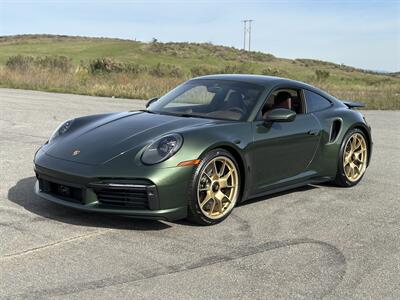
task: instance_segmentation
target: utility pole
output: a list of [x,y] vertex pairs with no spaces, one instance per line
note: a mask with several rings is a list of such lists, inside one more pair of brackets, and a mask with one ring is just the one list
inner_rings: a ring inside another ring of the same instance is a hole
[[246,50],[246,41],[247,25],[247,20],[244,20],[242,21],[244,25],[244,35],[243,46],[243,50]]
[[242,21],[244,24],[244,36],[243,45],[243,49],[246,50],[247,34],[248,32],[248,51],[250,51],[251,47],[251,23],[255,20],[249,19],[245,20],[242,20]]
[[251,48],[251,24],[253,20],[248,20],[249,22],[249,44],[248,49],[250,52]]

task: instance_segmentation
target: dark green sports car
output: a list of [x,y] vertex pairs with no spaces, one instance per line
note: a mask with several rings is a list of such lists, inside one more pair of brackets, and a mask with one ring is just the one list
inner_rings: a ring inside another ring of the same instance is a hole
[[281,78],[251,75],[210,75],[189,80],[158,99],[153,99],[148,102],[146,110],[104,114],[82,117],[67,121],[58,127],[48,141],[36,153],[34,161],[37,180],[36,193],[43,198],[67,206],[82,210],[138,217],[171,220],[187,218],[200,224],[214,224],[224,220],[238,203],[256,197],[312,183],[333,181],[339,185],[347,187],[355,185],[362,179],[371,157],[372,143],[370,129],[361,113],[352,109],[363,105],[355,102],[342,101],[312,86],[299,82]]

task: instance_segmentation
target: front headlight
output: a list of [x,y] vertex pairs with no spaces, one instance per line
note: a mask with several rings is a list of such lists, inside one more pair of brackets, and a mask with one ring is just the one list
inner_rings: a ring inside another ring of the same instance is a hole
[[63,134],[68,131],[73,123],[74,119],[66,121],[65,122],[60,124],[55,130],[52,134],[49,140],[49,142],[51,142],[57,137]]
[[181,135],[177,134],[172,134],[162,137],[154,142],[146,148],[142,155],[141,159],[144,164],[150,165],[159,163],[166,160],[174,155],[181,147],[183,143],[183,139]]

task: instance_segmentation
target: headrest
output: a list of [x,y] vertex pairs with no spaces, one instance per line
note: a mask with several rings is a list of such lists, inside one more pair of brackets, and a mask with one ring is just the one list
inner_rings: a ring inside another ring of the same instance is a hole
[[233,107],[241,107],[243,103],[243,101],[241,93],[237,92],[232,92],[229,96],[226,103],[227,103],[228,106]]
[[275,97],[274,102],[275,105],[278,105],[287,100],[287,99],[292,97],[290,93],[285,91],[283,91],[279,92]]

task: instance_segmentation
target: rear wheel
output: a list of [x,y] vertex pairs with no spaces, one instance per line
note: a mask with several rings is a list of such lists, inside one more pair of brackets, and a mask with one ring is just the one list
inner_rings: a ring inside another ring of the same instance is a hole
[[202,225],[212,225],[220,222],[226,218],[231,212],[238,201],[240,190],[240,172],[235,158],[228,152],[222,149],[211,150],[202,160],[202,163],[198,166],[192,180],[192,184],[191,193],[188,205],[188,219]]
[[368,155],[368,148],[365,135],[360,129],[353,129],[348,132],[344,138],[341,146],[340,151],[338,166],[338,172],[335,181],[335,183],[341,186],[348,187],[356,185],[362,178],[365,173],[367,165]]

